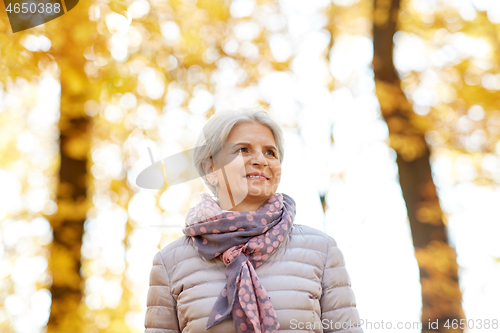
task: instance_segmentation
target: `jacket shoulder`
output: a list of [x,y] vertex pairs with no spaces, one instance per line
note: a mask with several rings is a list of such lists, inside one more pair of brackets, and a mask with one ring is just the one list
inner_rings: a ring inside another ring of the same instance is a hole
[[166,256],[170,252],[177,249],[178,248],[186,247],[187,246],[193,246],[191,245],[192,243],[190,238],[184,235],[172,241],[162,248],[160,252],[161,252],[162,256]]
[[289,240],[290,243],[296,246],[301,246],[296,243],[300,243],[314,250],[320,251],[326,253],[330,247],[336,247],[337,244],[333,237],[317,229],[313,228],[309,226],[298,224],[293,224],[292,231],[291,229]]
[[193,257],[197,257],[198,253],[194,246],[191,238],[184,235],[164,246],[159,252],[159,256],[160,255],[168,272],[170,273],[170,269],[174,267],[179,262]]
[[313,235],[318,237],[327,238],[331,237],[325,233],[315,228],[308,226],[300,224],[293,224],[292,230],[291,232],[292,234]]
[[[344,256],[333,237],[317,229],[307,226],[298,224],[292,230],[287,249],[301,248],[315,254],[322,259],[313,260],[316,256],[312,254],[307,258],[308,262],[316,262],[318,267],[328,276],[326,284],[329,285],[343,285],[350,286],[351,284],[345,266]],[[294,254],[297,258],[300,255],[294,250]]]

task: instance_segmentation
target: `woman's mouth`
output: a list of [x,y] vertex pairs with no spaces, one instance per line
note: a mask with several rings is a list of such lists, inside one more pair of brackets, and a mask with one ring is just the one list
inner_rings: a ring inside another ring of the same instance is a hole
[[266,181],[268,180],[264,177],[260,176],[247,176],[243,177],[248,179],[249,180],[262,181]]

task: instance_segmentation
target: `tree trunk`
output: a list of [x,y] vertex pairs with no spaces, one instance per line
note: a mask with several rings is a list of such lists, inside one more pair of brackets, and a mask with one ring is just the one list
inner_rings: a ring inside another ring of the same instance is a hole
[[[403,93],[393,61],[393,39],[396,29],[400,0],[374,0],[373,35],[374,56],[373,61],[377,95],[379,99],[382,114],[388,126],[389,131],[390,145],[396,152],[400,183],[407,210],[417,262],[419,266],[422,291],[422,316],[423,332],[464,332],[460,327],[460,319],[465,319],[461,303],[462,297],[458,280],[458,268],[455,251],[449,244],[445,222],[431,173],[430,160],[430,150],[425,140],[425,129],[422,125],[426,121],[414,113],[411,105]],[[457,330],[452,328],[453,319],[458,326]],[[444,327],[448,323],[449,327]]]
[[57,20],[59,30],[57,34],[50,35],[53,47],[52,52],[60,69],[61,95],[59,130],[60,130],[60,156],[59,185],[57,189],[57,197],[58,211],[51,219],[53,235],[49,265],[53,280],[50,290],[52,294],[51,314],[48,323],[48,332],[66,333],[70,332],[75,333],[82,332],[84,328],[82,303],[84,291],[84,280],[81,274],[81,249],[87,210],[91,207],[87,195],[90,179],[88,161],[90,154],[91,132],[91,121],[84,111],[84,102],[95,97],[93,92],[96,87],[90,84],[84,70],[85,59],[83,55],[86,48],[92,45],[91,36],[93,29],[89,28],[88,9],[91,2],[81,1],[78,6]]

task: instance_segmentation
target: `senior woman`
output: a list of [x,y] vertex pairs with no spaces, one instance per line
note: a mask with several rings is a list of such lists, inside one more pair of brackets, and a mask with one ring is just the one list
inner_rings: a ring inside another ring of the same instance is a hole
[[[200,148],[193,159],[198,172],[215,197],[202,192],[200,202],[188,211],[183,236],[163,248],[153,259],[145,322],[145,333],[202,332],[234,333],[261,332],[327,332],[362,333],[355,299],[342,254],[333,238],[313,228],[294,223],[296,212],[296,202],[285,193],[275,193],[280,181],[284,149],[284,139],[280,126],[261,108],[217,113],[209,119],[195,145]],[[217,142],[226,142],[231,144],[209,145]]]

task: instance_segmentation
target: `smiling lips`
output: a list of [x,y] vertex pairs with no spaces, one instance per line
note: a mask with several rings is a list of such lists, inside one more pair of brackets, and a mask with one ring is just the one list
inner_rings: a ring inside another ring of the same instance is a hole
[[254,172],[255,173],[250,173],[245,176],[244,178],[250,179],[253,180],[265,181],[269,180],[267,176],[268,175],[266,175],[262,173]]

